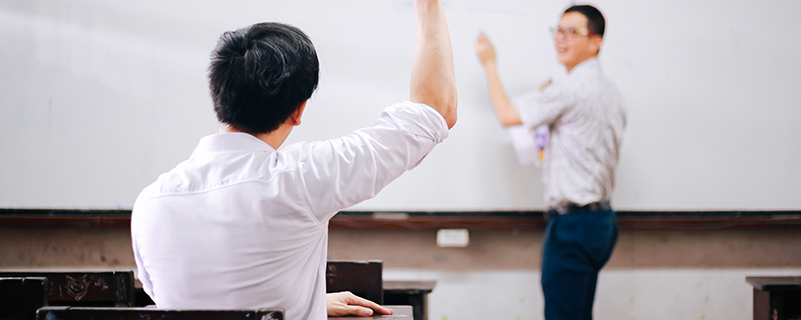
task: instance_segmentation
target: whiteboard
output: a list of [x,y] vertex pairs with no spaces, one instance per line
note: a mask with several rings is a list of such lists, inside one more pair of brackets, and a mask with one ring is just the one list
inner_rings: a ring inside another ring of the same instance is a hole
[[[207,87],[208,56],[221,33],[263,21],[285,22],[302,28],[316,45],[321,63],[321,81],[308,106],[302,122],[286,143],[337,137],[372,123],[384,107],[407,99],[416,32],[410,0],[152,1],[53,0],[49,1],[5,0],[0,7],[0,208],[131,208],[140,190],[190,155],[200,138],[218,131]],[[801,89],[801,49],[796,22],[801,2],[793,0],[735,1],[666,1],[600,0],[595,3],[607,17],[607,33],[600,58],[605,73],[621,90],[627,99],[628,118],[613,203],[620,210],[668,210],[801,209]],[[453,44],[459,99],[459,119],[449,138],[432,152],[419,167],[399,178],[374,198],[356,206],[351,210],[388,211],[423,210],[428,211],[536,210],[544,208],[540,168],[518,165],[508,133],[498,125],[490,107],[486,81],[473,49],[475,36],[483,30],[497,45],[501,80],[512,97],[534,89],[544,80],[565,78],[565,70],[556,60],[548,28],[555,25],[569,1],[489,0],[444,1]]]

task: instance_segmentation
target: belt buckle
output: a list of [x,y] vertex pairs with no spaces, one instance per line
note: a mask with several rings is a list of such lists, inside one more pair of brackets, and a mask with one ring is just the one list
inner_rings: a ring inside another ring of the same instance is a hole
[[600,201],[596,202],[590,203],[584,206],[587,212],[593,212],[600,211],[611,210],[611,207],[608,202],[604,201]]

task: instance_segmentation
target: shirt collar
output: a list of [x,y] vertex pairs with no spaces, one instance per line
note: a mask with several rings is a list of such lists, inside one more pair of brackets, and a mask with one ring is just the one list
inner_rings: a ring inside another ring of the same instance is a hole
[[273,152],[276,150],[265,142],[252,135],[245,133],[229,132],[210,135],[203,137],[192,154],[192,158],[205,154],[217,152],[244,151],[260,151]]
[[573,68],[570,73],[570,75],[574,75],[574,74],[586,72],[592,70],[600,70],[600,64],[597,57],[593,57],[580,63]]

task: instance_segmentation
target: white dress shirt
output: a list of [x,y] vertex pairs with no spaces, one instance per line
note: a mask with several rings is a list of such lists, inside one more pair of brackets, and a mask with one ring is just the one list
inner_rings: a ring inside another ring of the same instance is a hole
[[564,81],[553,83],[541,92],[533,92],[515,99],[513,103],[517,108],[524,126],[530,130],[547,124],[551,132],[543,163],[543,180],[545,192],[545,202],[551,208],[571,203],[582,205],[599,201],[610,201],[614,185],[615,173],[626,122],[626,114],[622,93],[603,75],[598,58],[592,58],[574,67]]
[[375,196],[383,187],[416,164],[448,135],[447,124],[437,111],[426,105],[407,102],[388,107],[374,125],[340,138],[318,142],[304,142],[288,145],[277,151],[263,141],[244,133],[221,133],[202,138],[190,158],[159,177],[157,181],[144,189],[135,202],[131,224],[133,246],[139,277],[145,290],[160,308],[223,309],[270,307],[285,309],[287,319],[326,319],[325,284],[324,272],[327,253],[327,223],[338,211]]

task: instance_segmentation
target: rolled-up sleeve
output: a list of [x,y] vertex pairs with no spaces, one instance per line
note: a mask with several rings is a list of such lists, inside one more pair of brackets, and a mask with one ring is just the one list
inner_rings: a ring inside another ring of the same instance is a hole
[[575,105],[576,99],[574,95],[565,87],[558,84],[554,84],[541,91],[532,92],[520,96],[513,99],[512,103],[517,108],[522,124],[528,128],[532,129],[544,125],[550,125],[557,121],[562,115]]
[[340,210],[346,208],[373,197],[388,184],[397,178],[404,172],[417,166],[428,153],[448,136],[448,127],[443,117],[434,109],[426,105],[407,101],[390,106],[383,111],[380,117],[372,126],[358,130],[340,138],[323,141],[293,145],[296,149],[301,187],[310,209],[315,216],[322,221],[329,219]]

